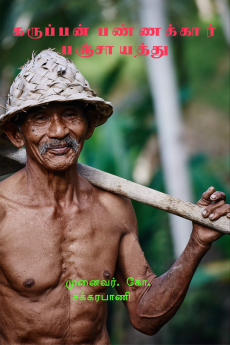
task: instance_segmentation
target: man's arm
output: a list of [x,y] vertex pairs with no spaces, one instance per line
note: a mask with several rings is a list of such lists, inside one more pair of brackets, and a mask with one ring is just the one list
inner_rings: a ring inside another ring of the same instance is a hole
[[[122,238],[120,243],[119,254],[116,269],[116,278],[119,284],[117,288],[120,295],[130,291],[130,301],[125,302],[133,325],[137,329],[142,332],[151,335],[155,334],[177,311],[184,299],[194,273],[199,263],[205,254],[211,248],[211,243],[223,235],[217,232],[193,223],[193,230],[189,241],[184,251],[169,271],[159,277],[154,274],[150,268],[145,258],[138,241],[137,234],[137,226],[135,220],[134,212],[129,205],[128,215],[129,219],[125,224],[127,228],[127,232]],[[214,220],[224,215],[230,216],[230,205],[225,204],[225,194],[221,192],[215,192],[215,188],[211,187],[203,195],[197,204],[202,207],[206,206],[206,213],[202,215]],[[147,280],[147,286],[129,286],[126,279],[130,277],[141,281]]]

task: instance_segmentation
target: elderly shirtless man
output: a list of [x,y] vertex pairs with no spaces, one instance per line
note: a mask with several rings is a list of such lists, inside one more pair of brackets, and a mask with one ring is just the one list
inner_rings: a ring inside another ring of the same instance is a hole
[[[195,224],[188,244],[182,255],[168,272],[159,277],[154,274],[146,261],[138,241],[137,223],[131,202],[127,199],[94,187],[77,173],[77,161],[85,141],[90,138],[96,125],[103,124],[112,112],[111,104],[97,97],[71,61],[50,50],[45,50],[25,65],[11,87],[6,112],[0,119],[4,131],[10,141],[19,148],[25,146],[27,153],[27,166],[0,184],[0,344],[110,344],[106,326],[107,306],[105,301],[86,300],[82,301],[73,299],[74,295],[102,295],[106,298],[106,286],[76,286],[72,289],[66,289],[67,280],[102,280],[111,281],[114,276],[117,281],[116,289],[120,295],[130,292],[130,300],[124,301],[133,326],[141,332],[151,335],[155,334],[177,311],[186,294],[189,284],[199,262],[212,245],[222,234]],[[223,216],[229,216],[230,206],[225,204],[225,194],[210,187],[203,195],[198,204],[206,207],[204,216],[213,220]],[[127,277],[132,277],[136,280],[147,280],[147,286],[128,286]]]

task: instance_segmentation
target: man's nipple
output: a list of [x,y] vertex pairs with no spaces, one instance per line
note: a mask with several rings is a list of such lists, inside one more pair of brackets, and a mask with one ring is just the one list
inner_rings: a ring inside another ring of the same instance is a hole
[[29,288],[33,287],[35,284],[35,280],[32,278],[28,278],[30,279],[26,279],[23,283],[24,287]]
[[104,270],[103,275],[103,276],[105,279],[109,279],[110,277],[110,272],[108,270]]

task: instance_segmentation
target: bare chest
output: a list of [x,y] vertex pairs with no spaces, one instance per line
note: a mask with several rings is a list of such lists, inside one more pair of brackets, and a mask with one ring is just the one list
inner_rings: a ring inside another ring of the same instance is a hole
[[51,208],[43,209],[33,209],[20,207],[18,210],[10,211],[4,221],[0,226],[0,284],[8,285],[21,294],[25,296],[38,296],[49,290],[61,285],[66,289],[65,284],[67,280],[101,280],[105,279],[105,271],[108,280],[113,278],[121,233],[115,222],[109,216],[104,210],[91,208],[83,211],[72,208],[63,212]]

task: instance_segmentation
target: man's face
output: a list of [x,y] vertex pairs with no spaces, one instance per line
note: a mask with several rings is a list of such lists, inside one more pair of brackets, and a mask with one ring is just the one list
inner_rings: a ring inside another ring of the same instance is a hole
[[27,154],[31,159],[36,161],[49,170],[56,170],[60,171],[67,168],[76,162],[82,149],[84,142],[89,136],[89,129],[87,120],[84,114],[83,107],[79,105],[56,102],[58,103],[51,103],[46,107],[33,108],[27,112],[27,116],[25,121],[21,127],[21,131],[23,135],[24,144],[26,148]]

